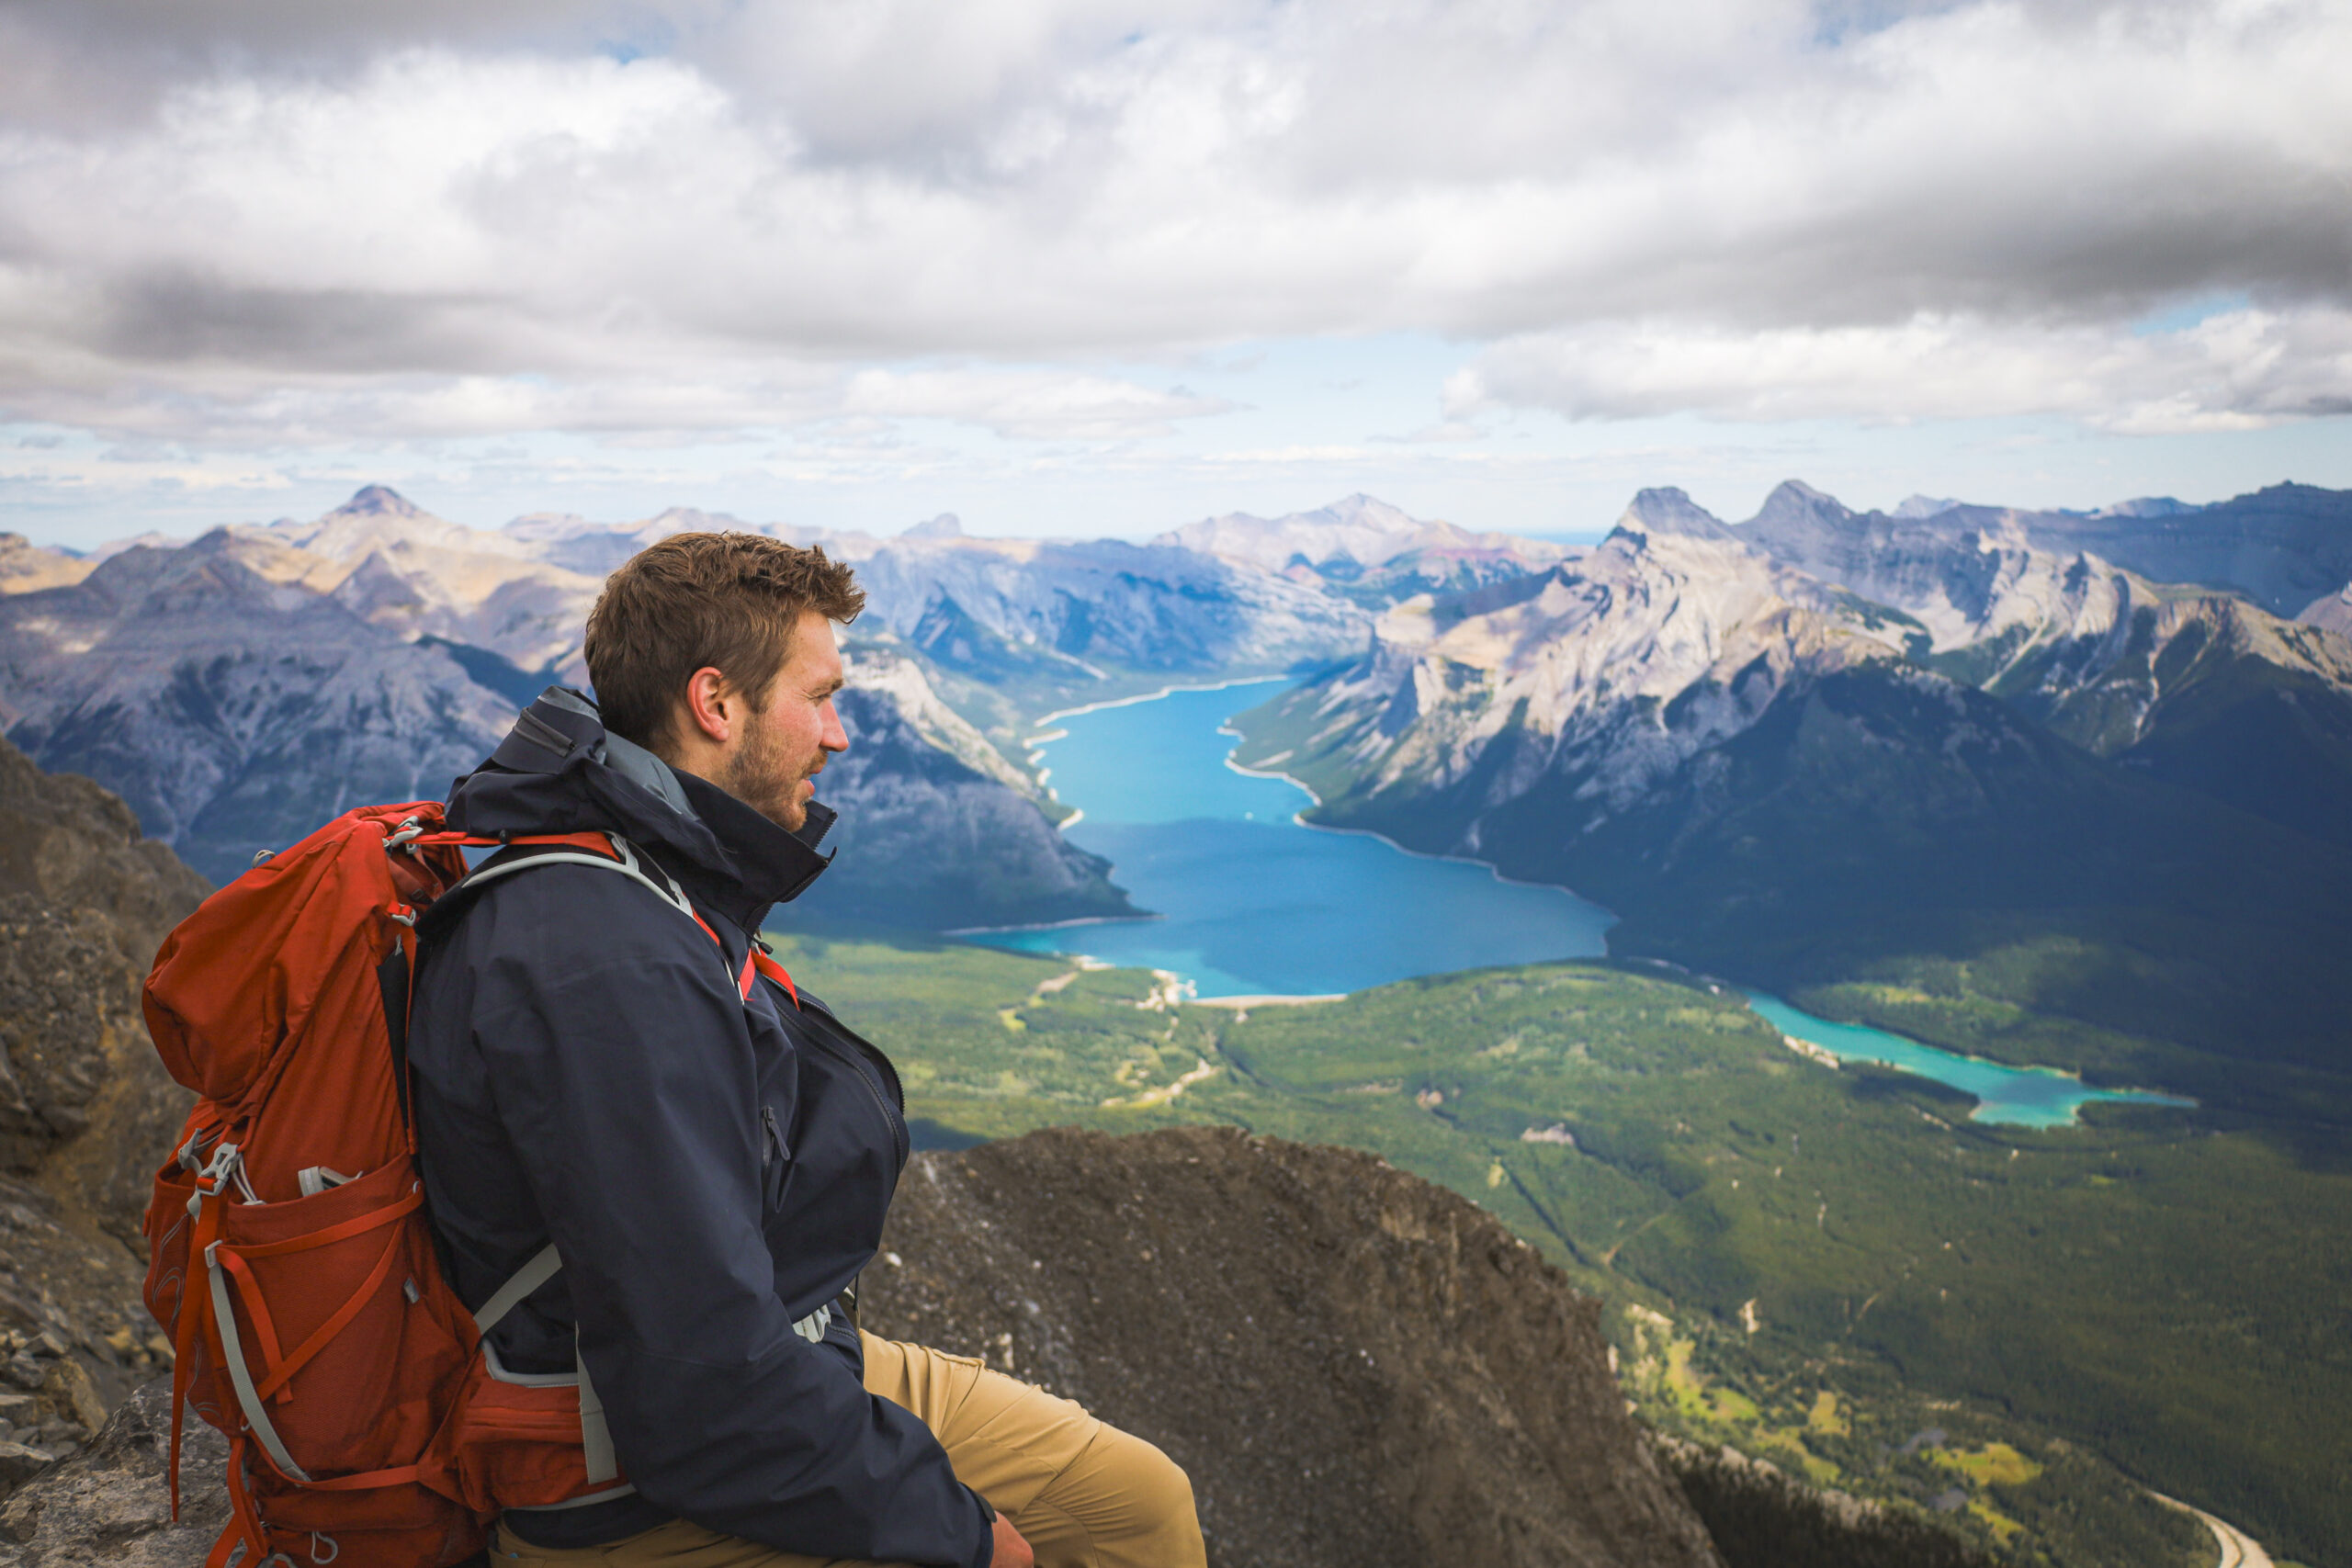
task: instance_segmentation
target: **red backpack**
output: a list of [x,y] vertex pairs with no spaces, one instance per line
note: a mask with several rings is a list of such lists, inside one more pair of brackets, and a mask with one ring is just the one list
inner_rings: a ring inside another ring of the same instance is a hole
[[[232,1518],[207,1562],[223,1568],[241,1543],[249,1568],[276,1554],[348,1568],[442,1568],[474,1553],[501,1509],[591,1502],[628,1493],[587,1378],[507,1374],[481,1345],[487,1329],[560,1266],[549,1246],[473,1314],[445,1283],[427,1221],[408,1100],[405,1034],[419,912],[468,879],[460,848],[501,842],[444,831],[439,802],[369,807],[345,815],[212,894],[164,943],[145,987],[145,1020],[167,1069],[199,1096],[175,1155],[157,1175],[144,1225],[152,1254],[144,1298],[175,1347],[171,1481],[175,1513],[182,1413],[188,1404],[229,1436]],[[550,860],[596,864],[640,881],[710,931],[675,884],[615,837],[591,833],[515,840],[537,852],[476,874],[477,882]],[[790,980],[756,945],[738,982],[747,998],[758,972]]]

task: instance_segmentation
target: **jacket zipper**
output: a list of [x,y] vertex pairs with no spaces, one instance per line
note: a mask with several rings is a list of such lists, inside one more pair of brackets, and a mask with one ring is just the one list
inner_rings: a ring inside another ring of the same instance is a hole
[[762,1109],[768,1155],[775,1159],[785,1157],[786,1152],[773,1107],[763,1103]]
[[788,1179],[788,1171],[785,1169],[788,1155],[773,1106],[763,1103],[762,1114],[765,1141],[763,1162],[763,1195],[769,1213],[781,1209],[782,1184]]

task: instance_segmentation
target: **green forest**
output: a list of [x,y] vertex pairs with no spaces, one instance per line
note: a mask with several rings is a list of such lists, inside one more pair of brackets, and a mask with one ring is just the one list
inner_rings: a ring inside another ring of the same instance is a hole
[[[2293,1114],[2093,1105],[2078,1126],[2037,1131],[1973,1122],[1968,1098],[1920,1078],[1856,1064],[1833,1068],[1792,1048],[1728,987],[1623,964],[1572,963],[1433,976],[1312,1004],[1196,1004],[1170,978],[876,931],[851,938],[774,932],[793,973],[893,1055],[921,1142],[941,1147],[1062,1123],[1120,1131],[1200,1122],[1370,1150],[1485,1204],[1603,1301],[1623,1383],[1647,1420],[1707,1442],[1729,1442],[1820,1483],[1925,1511],[2009,1561],[2118,1567],[2211,1562],[2211,1538],[2149,1492],[2193,1497],[2289,1558],[2321,1563],[2351,1532],[2352,1255],[2310,1243],[2352,1223],[2352,1172]],[[1841,989],[1842,1010],[1905,1027],[1940,1009],[1942,1038],[2057,1033],[2084,1027],[1890,983]],[[2109,1034],[2074,1043],[2075,1059],[2098,1060],[2133,1043]]]

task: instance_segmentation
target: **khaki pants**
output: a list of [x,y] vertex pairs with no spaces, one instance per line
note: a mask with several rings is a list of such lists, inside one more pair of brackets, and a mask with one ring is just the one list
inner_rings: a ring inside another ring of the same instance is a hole
[[[1076,1404],[987,1369],[980,1361],[864,1335],[865,1386],[918,1416],[942,1442],[958,1477],[1010,1518],[1035,1550],[1038,1568],[1204,1568],[1204,1551],[1189,1480],[1157,1447],[1100,1422]],[[560,1551],[535,1549],[501,1526],[491,1549],[493,1568],[852,1568],[848,1562],[785,1552],[676,1520],[607,1546]]]

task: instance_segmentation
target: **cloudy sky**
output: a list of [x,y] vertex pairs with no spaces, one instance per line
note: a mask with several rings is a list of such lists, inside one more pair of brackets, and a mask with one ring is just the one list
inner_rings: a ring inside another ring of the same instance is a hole
[[1642,484],[1676,483],[1735,518],[1791,475],[1870,505],[1917,491],[2040,505],[2091,505],[2142,493],[2209,500],[2283,479],[2352,487],[2352,17],[2343,0],[0,0],[0,526],[62,543],[318,512],[379,479],[447,516],[485,525],[531,509],[633,518],[673,503],[882,532],[948,510],[979,531],[1139,534],[1211,512],[1302,508],[1357,490],[1479,527],[1593,532]]

